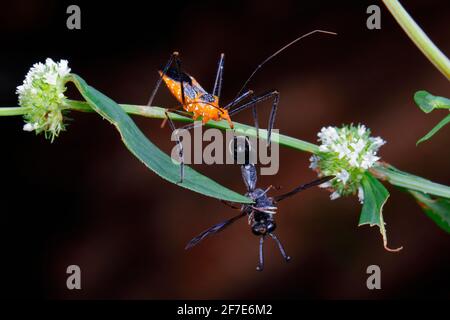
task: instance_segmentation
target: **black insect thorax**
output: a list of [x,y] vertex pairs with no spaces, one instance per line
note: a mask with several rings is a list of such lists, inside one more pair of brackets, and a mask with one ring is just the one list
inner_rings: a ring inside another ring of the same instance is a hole
[[267,196],[266,191],[258,188],[253,191],[246,194],[250,197],[256,202],[251,206],[246,206],[245,210],[249,217],[251,227],[252,231],[255,235],[264,235],[273,232],[276,228],[276,224],[274,218],[276,207],[272,198]]
[[179,72],[176,68],[169,68],[166,73],[166,76],[175,81],[179,82],[183,81],[183,83],[187,83],[192,86],[192,80],[190,76],[186,73],[182,71]]

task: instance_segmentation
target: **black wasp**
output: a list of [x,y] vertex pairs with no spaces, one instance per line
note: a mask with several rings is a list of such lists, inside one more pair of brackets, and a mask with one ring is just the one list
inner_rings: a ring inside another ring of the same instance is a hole
[[267,196],[271,186],[265,189],[256,188],[257,176],[257,170],[256,165],[248,162],[251,145],[248,137],[238,137],[245,139],[245,142],[238,143],[236,136],[234,142],[234,152],[235,162],[237,155],[241,152],[245,152],[245,160],[241,167],[242,178],[246,187],[247,191],[245,195],[254,200],[254,204],[245,204],[240,207],[228,202],[222,202],[235,209],[239,209],[240,213],[232,218],[221,222],[204,231],[194,238],[186,245],[185,249],[191,248],[207,237],[223,230],[234,222],[243,217],[247,216],[253,234],[260,237],[259,248],[259,262],[256,270],[263,271],[264,263],[263,247],[266,236],[271,237],[277,244],[283,258],[287,261],[291,259],[287,254],[281,242],[274,233],[276,226],[275,218],[278,202],[296,194],[311,187],[319,185],[334,178],[334,176],[327,176],[299,186],[288,192],[274,197]]

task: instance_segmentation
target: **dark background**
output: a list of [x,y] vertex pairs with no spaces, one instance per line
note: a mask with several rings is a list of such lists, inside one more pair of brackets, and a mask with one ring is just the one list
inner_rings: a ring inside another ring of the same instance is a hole
[[[114,129],[97,115],[73,113],[70,127],[54,143],[22,131],[23,122],[20,117],[0,119],[1,155],[1,286],[3,295],[16,298],[100,298],[141,299],[192,298],[196,299],[285,298],[317,298],[338,299],[361,298],[449,297],[449,237],[426,216],[409,196],[389,185],[391,196],[384,210],[390,247],[405,246],[397,255],[384,251],[378,228],[357,227],[360,206],[354,197],[330,202],[326,190],[310,190],[281,204],[277,218],[279,235],[293,260],[288,265],[282,261],[273,242],[266,243],[266,270],[262,273],[256,272],[258,238],[253,236],[244,220],[188,252],[184,251],[185,243],[205,228],[236,213],[218,202],[170,184],[148,170],[126,150]],[[17,106],[15,90],[32,64],[48,57],[68,59],[73,72],[80,74],[92,85],[119,102],[145,104],[157,78],[156,71],[175,49],[181,52],[185,69],[192,74],[208,89],[212,87],[217,60],[221,52],[227,53],[223,99],[229,102],[255,66],[269,54],[301,34],[318,28],[338,32],[338,37],[316,35],[291,48],[265,67],[249,85],[257,92],[277,88],[282,94],[276,125],[283,133],[314,142],[321,126],[362,122],[389,143],[380,150],[383,159],[402,169],[444,184],[450,184],[448,165],[450,157],[448,127],[418,148],[414,144],[446,114],[438,111],[425,116],[412,101],[413,93],[422,88],[439,95],[449,96],[448,82],[426,59],[407,37],[382,5],[382,29],[371,31],[366,28],[367,6],[376,2],[226,1],[209,2],[141,1],[81,3],[82,28],[79,32],[66,30],[66,1],[16,1],[2,4],[0,15],[0,106]],[[406,7],[440,48],[449,54],[449,1],[418,1],[403,1]],[[260,178],[260,185],[278,184],[288,188],[313,179],[316,175],[308,169],[308,154],[281,148],[281,168],[278,175]],[[231,166],[195,166],[198,170],[234,190],[245,192],[238,168]],[[136,119],[143,132],[168,153],[172,146],[169,129],[160,129],[158,120]],[[382,291],[369,291],[366,287],[366,267],[372,264],[380,265],[382,272]],[[78,264],[82,270],[82,291],[66,290],[66,266]],[[157,106],[173,107],[176,102],[163,87],[155,102]],[[251,112],[243,112],[234,121],[251,123]],[[77,98],[71,89],[68,96]]]

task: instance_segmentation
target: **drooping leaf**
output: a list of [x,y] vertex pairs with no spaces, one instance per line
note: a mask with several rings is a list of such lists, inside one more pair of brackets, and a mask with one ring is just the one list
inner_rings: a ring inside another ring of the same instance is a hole
[[439,197],[433,198],[421,192],[410,190],[407,191],[415,198],[419,205],[426,214],[440,227],[448,233],[450,233],[450,199],[443,198]]
[[425,141],[429,139],[447,124],[450,123],[450,114],[443,119],[430,131],[427,134],[417,141],[416,145],[420,144],[420,143]]
[[370,173],[366,172],[362,180],[362,185],[364,193],[364,201],[359,222],[359,227],[368,223],[370,227],[377,225],[383,238],[383,242],[385,249],[392,252],[396,252],[402,249],[402,247],[395,249],[388,248],[386,231],[382,213],[383,207],[389,197],[389,193],[385,187],[375,178]]
[[70,79],[76,86],[82,95],[93,109],[114,125],[119,132],[124,143],[131,153],[133,154],[150,169],[163,178],[180,186],[208,196],[229,201],[241,203],[252,203],[251,199],[226,188],[189,167],[185,165],[184,179],[183,183],[178,183],[180,179],[180,169],[179,164],[173,163],[172,159],[147,139],[143,133],[117,103],[94,88],[90,86],[79,76],[72,74]]
[[416,104],[420,107],[423,112],[428,113],[429,113],[435,109],[450,109],[450,99],[443,97],[439,96],[435,96],[424,90],[420,90],[415,93],[414,98]]

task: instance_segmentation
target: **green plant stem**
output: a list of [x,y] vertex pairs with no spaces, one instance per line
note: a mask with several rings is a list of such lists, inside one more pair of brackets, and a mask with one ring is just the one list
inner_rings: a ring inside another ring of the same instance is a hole
[[420,191],[424,193],[442,197],[450,199],[450,188],[447,186],[433,182],[415,175],[401,171],[390,165],[386,163],[381,162],[369,170],[375,175],[375,176],[382,180],[388,181],[389,183],[398,187],[407,189],[411,190]]
[[[420,177],[403,172],[386,163],[379,163],[370,170],[376,177],[398,187],[422,192],[428,194],[442,197],[450,199],[450,187],[433,182]],[[281,134],[272,133],[272,141],[277,143],[282,146],[288,147],[297,150],[317,154],[320,148],[314,144]],[[124,111],[130,114],[151,118],[161,119],[165,119],[164,108],[143,106],[138,105],[120,104]],[[66,102],[65,109],[83,112],[94,112],[86,102],[67,100]],[[253,137],[256,137],[256,129],[250,126],[234,122],[235,132]],[[0,116],[17,115],[21,115],[27,112],[26,108],[16,107],[18,108],[0,108]],[[205,126],[226,130],[230,128],[226,121],[209,121]],[[182,122],[191,123],[192,119],[177,114],[171,113],[170,116],[172,120]],[[267,139],[267,130],[260,129],[259,134],[260,138]]]
[[384,3],[399,24],[409,37],[422,52],[443,75],[450,81],[450,61],[430,39],[397,0],[383,0]]
[[11,107],[3,108],[4,107],[0,108],[0,116],[14,116],[23,115],[27,113],[31,110],[31,108],[17,107]]

